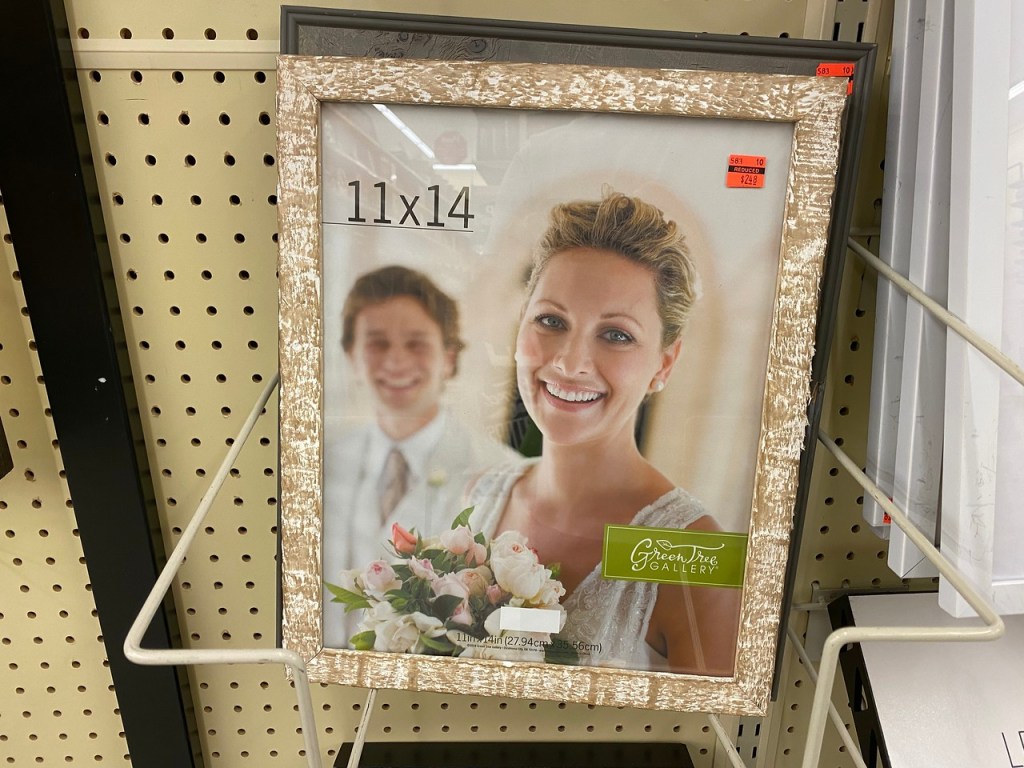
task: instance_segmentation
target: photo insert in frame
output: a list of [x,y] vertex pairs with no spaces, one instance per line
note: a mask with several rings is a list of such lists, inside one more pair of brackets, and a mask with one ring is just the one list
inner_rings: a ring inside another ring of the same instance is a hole
[[368,104],[322,105],[323,489],[322,553],[323,647],[718,676],[733,675],[780,257],[793,125],[732,120]]

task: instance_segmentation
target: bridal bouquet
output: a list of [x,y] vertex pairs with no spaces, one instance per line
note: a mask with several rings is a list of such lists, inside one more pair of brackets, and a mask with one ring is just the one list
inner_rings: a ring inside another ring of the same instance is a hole
[[558,578],[558,565],[545,567],[520,533],[508,530],[489,541],[482,533],[473,533],[469,526],[471,507],[455,518],[450,530],[430,539],[393,524],[390,546],[395,558],[373,561],[363,568],[343,572],[339,585],[324,583],[336,602],[344,603],[346,613],[361,609],[365,612],[350,642],[355,649],[497,659],[551,661],[571,663],[564,643],[553,644],[550,633],[501,630],[500,609],[504,607],[546,609],[559,612],[559,628],[564,624],[565,614],[558,601],[566,593]]

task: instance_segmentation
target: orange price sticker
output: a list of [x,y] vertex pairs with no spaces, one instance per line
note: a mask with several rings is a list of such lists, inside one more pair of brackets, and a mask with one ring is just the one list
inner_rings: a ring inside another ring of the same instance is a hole
[[728,158],[726,181],[726,188],[763,188],[765,183],[766,158],[762,156],[756,156],[732,154]]
[[851,62],[834,62],[832,63],[822,63],[817,66],[816,71],[816,75],[820,77],[844,77],[848,78],[847,95],[852,94],[853,86],[853,77],[855,69],[855,64]]

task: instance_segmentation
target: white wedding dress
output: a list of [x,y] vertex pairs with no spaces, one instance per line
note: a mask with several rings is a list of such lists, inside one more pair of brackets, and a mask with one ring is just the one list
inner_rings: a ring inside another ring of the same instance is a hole
[[[584,665],[655,671],[669,670],[667,659],[647,644],[645,640],[658,592],[658,584],[653,582],[602,579],[600,561],[563,603],[568,618],[559,637],[580,648],[580,663]],[[473,532],[483,532],[489,539],[494,536],[513,486],[534,462],[527,461],[490,470],[478,480],[469,493],[468,505],[475,507],[469,522]],[[685,528],[707,513],[699,501],[681,488],[675,488],[638,512],[629,523],[635,526],[678,529]]]

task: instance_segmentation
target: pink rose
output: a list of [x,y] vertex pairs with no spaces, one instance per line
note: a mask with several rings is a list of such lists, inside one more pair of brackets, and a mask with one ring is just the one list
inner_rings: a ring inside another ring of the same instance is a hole
[[401,583],[391,566],[381,559],[369,564],[364,570],[360,577],[366,591],[376,596],[382,597],[385,592],[392,589],[397,589],[401,587]]
[[471,595],[465,585],[459,580],[456,574],[447,574],[433,581],[431,585],[434,594],[438,596],[447,595],[452,595],[457,596],[465,600]]
[[472,533],[468,527],[460,525],[453,529],[440,534],[440,542],[446,549],[456,555],[463,554],[472,548],[475,543]]
[[392,542],[396,551],[402,554],[412,554],[416,551],[417,537],[395,522],[392,526]]
[[484,545],[474,542],[471,548],[465,554],[466,563],[471,566],[483,566],[487,558],[487,551]]
[[456,609],[450,618],[451,622],[465,626],[471,626],[473,622],[472,614],[465,602],[462,602]]
[[426,559],[411,558],[408,564],[414,576],[427,581],[433,581],[438,578],[437,574],[434,570],[431,561]]
[[488,586],[485,593],[488,601],[491,605],[498,605],[507,595],[498,584],[493,584]]
[[484,565],[477,568],[461,570],[455,574],[456,578],[466,589],[470,596],[483,596],[493,579],[492,571]]
[[472,623],[468,605],[469,591],[459,580],[455,574],[447,574],[431,582],[432,591],[439,597],[445,595],[452,595],[462,599],[453,612],[451,618],[459,617],[459,623],[468,624]]

